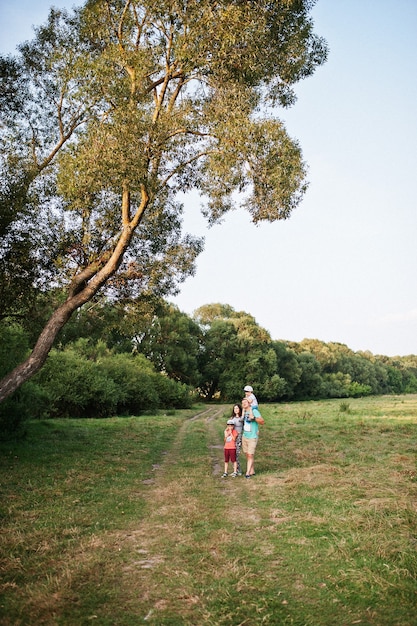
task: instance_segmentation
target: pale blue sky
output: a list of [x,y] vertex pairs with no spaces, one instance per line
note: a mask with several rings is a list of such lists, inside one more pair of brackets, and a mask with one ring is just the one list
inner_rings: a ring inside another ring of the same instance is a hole
[[[243,211],[234,211],[221,224],[209,229],[199,214],[199,198],[193,195],[186,197],[186,230],[206,237],[205,250],[199,258],[196,275],[185,282],[180,295],[173,300],[182,311],[190,314],[201,305],[216,302],[229,303],[235,310],[248,312],[276,339],[299,341],[309,338],[346,343],[353,351],[369,350],[375,354],[396,355],[417,354],[417,215],[414,189],[417,167],[417,1],[408,0],[319,0],[313,12],[317,33],[327,38],[330,50],[329,61],[311,77],[297,86],[298,102],[291,110],[279,112],[291,135],[298,139],[309,167],[310,186],[302,203],[289,220],[255,227]],[[17,43],[32,38],[32,27],[46,20],[50,4],[70,8],[77,2],[37,0],[0,0],[0,52],[13,52]]]

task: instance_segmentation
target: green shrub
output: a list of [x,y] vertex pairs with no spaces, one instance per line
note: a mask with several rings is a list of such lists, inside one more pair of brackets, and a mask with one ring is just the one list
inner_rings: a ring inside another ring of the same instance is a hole
[[[27,334],[20,325],[14,322],[10,324],[5,319],[0,324],[0,379],[14,369],[19,363],[25,359],[29,351],[29,346]],[[28,383],[20,388],[11,396],[0,404],[0,432],[3,437],[10,437],[13,433],[17,433],[25,419],[31,416],[29,409],[30,405],[27,401],[34,386]]]
[[132,355],[122,354],[109,355],[99,361],[99,367],[114,383],[117,388],[118,401],[116,409],[118,414],[137,414],[147,410],[156,410],[160,405],[160,400],[154,379],[155,375],[152,364],[142,355]]
[[348,387],[348,397],[361,397],[368,396],[372,394],[372,387],[369,385],[363,384],[353,381]]
[[41,386],[48,398],[49,404],[44,416],[49,417],[102,417],[114,414],[118,401],[118,390],[113,380],[97,367],[95,363],[81,356],[72,350],[68,349],[64,351],[52,350],[43,368],[36,377],[36,382]]
[[4,319],[0,324],[0,377],[2,377],[12,370],[21,362],[25,359],[29,352],[29,344],[27,334],[21,326],[16,323],[8,323]]
[[180,383],[160,374],[154,374],[154,382],[159,394],[160,402],[160,406],[163,408],[187,408],[191,407],[194,398],[185,384]]
[[99,361],[99,367],[117,384],[119,399],[117,410],[118,414],[137,414],[147,411],[153,411],[159,408],[185,408],[191,406],[193,399],[186,385],[173,380],[155,371],[153,365],[141,354],[116,354],[107,356]]
[[160,408],[183,408],[191,406],[193,399],[188,390],[187,386],[172,380],[154,370],[154,366],[143,355],[113,354],[99,341],[97,345],[85,340],[67,346],[64,350],[52,349],[44,366],[32,380],[21,387],[13,396],[0,405],[0,427],[9,436],[25,418],[86,417],[106,417],[118,414],[123,415],[135,415],[148,411],[154,411]]
[[349,396],[349,387],[351,383],[351,378],[349,374],[345,374],[341,372],[337,372],[323,375],[322,394],[324,398],[341,398]]

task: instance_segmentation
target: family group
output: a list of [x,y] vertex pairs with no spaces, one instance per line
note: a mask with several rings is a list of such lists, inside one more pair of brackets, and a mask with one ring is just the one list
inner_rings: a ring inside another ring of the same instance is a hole
[[255,452],[258,440],[259,426],[264,424],[264,420],[259,411],[258,402],[251,386],[247,384],[244,388],[245,396],[242,400],[241,404],[234,404],[231,418],[227,421],[226,428],[224,432],[224,472],[221,478],[228,478],[228,473],[229,463],[233,464],[233,471],[230,477],[234,477],[242,475],[240,460],[240,453],[242,450],[246,457],[246,470],[245,477],[248,479],[255,475],[254,462]]

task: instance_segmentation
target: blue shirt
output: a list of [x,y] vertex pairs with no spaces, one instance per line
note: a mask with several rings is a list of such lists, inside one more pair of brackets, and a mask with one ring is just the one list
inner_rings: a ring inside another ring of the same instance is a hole
[[[243,431],[243,437],[250,438],[258,438],[259,427],[258,423],[254,420],[250,422],[245,416]],[[261,417],[259,410],[255,408],[252,408],[252,412],[254,417]]]

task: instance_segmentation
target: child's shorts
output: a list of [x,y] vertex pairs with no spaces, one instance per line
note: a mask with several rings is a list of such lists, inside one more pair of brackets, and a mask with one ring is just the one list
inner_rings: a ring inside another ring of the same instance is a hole
[[232,463],[236,462],[236,449],[224,449],[224,459],[226,463],[228,462],[232,462]]

